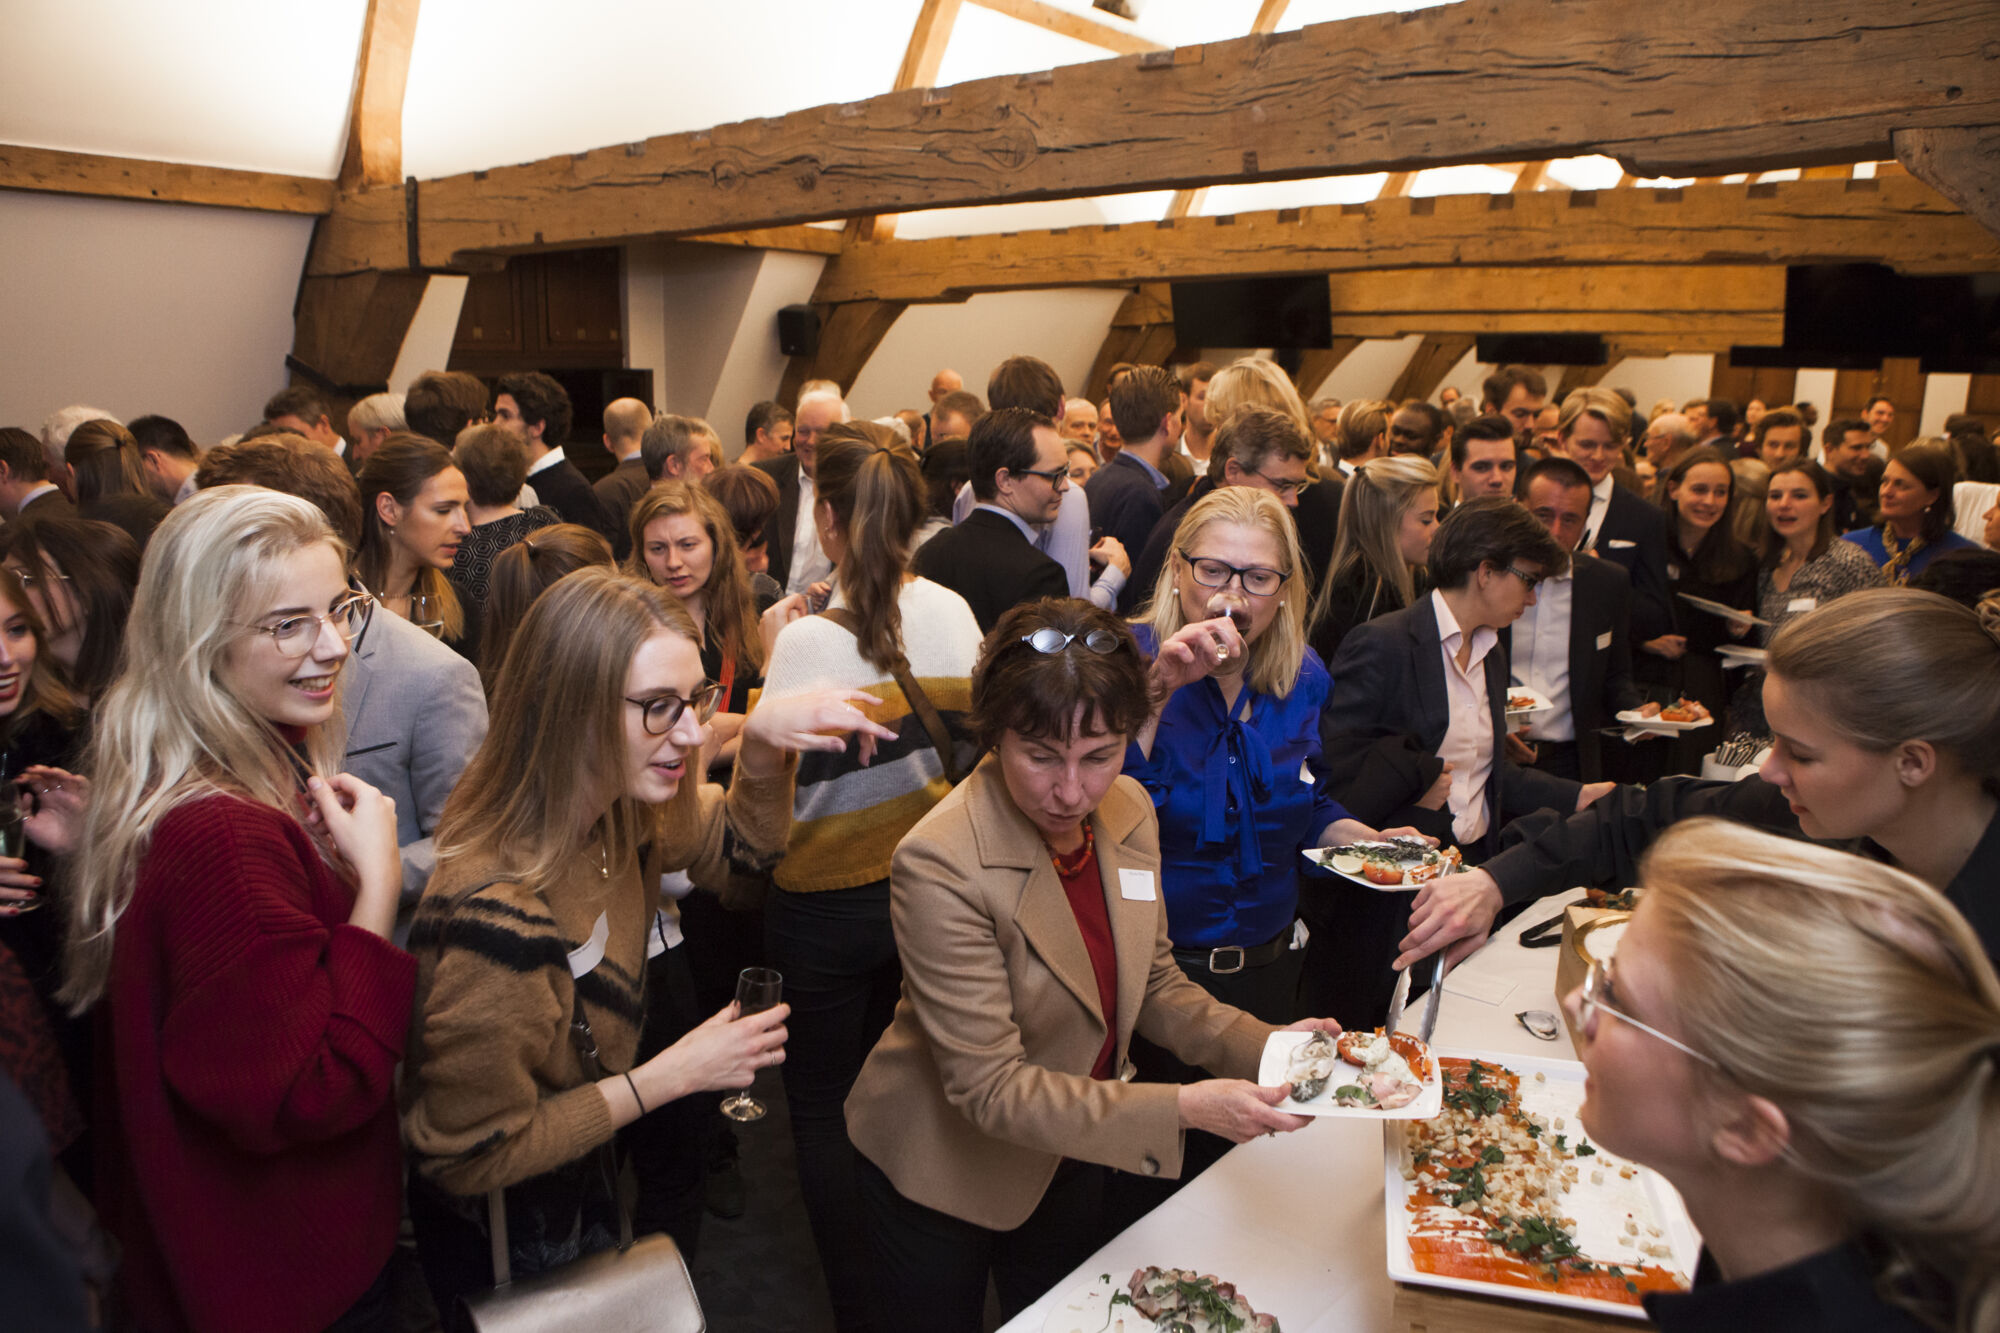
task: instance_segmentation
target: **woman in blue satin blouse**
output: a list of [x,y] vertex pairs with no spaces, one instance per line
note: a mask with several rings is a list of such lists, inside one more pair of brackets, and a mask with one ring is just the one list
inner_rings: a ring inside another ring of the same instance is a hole
[[1126,772],[1146,786],[1158,810],[1169,931],[1183,971],[1217,998],[1280,1026],[1294,1019],[1301,951],[1293,947],[1298,893],[1302,849],[1378,836],[1322,790],[1318,717],[1330,690],[1330,675],[1305,640],[1303,621],[1308,599],[1293,522],[1282,502],[1258,488],[1235,486],[1216,489],[1193,506],[1180,524],[1146,616],[1134,628],[1146,653],[1191,623],[1215,622],[1216,670],[1167,696],[1127,749]]

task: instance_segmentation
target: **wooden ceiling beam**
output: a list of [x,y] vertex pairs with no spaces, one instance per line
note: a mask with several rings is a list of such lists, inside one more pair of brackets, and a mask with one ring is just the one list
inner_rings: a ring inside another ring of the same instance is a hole
[[678,238],[686,242],[793,252],[839,255],[844,247],[842,231],[800,224],[794,226],[696,234]]
[[1394,267],[1506,264],[1526,256],[1559,254],[1564,263],[1681,265],[1726,262],[1881,262],[1907,272],[2000,271],[2000,242],[1919,179],[1901,175],[1893,179],[1581,192],[1552,189],[1520,195],[1469,195],[1261,212],[1181,221],[1170,227],[1147,223],[922,240],[849,250],[826,267],[815,300],[957,301],[977,292]]
[[[894,91],[934,87],[961,6],[961,0],[923,0],[893,86]],[[883,242],[893,238],[895,224],[893,215],[862,215],[849,220],[845,232],[847,240],[855,242]]]
[[1755,42],[1743,41],[1741,0],[1687,0],[1669,10],[1647,0],[1574,2],[1552,23],[1547,0],[1478,0],[1408,13],[1367,16],[1277,33],[875,98],[430,181],[421,185],[414,257],[402,192],[379,189],[344,193],[313,263],[320,273],[403,266],[448,267],[460,253],[615,243],[632,237],[760,227],[867,214],[1141,190],[1606,153],[1640,175],[1717,173],[1887,157],[1896,131],[2000,123],[2000,85],[1990,60],[1992,0],[1905,0],[1889,12],[1875,0],[1788,0],[1759,7]]
[[1913,176],[1928,183],[1978,221],[1993,237],[2000,237],[2000,123],[1981,127],[1905,131],[1896,134],[1896,148],[1901,165]]
[[1123,54],[1139,54],[1168,49],[1142,35],[1131,24],[1079,13],[1041,0],[970,0],[976,5],[1059,35]]
[[398,185],[402,179],[401,145],[403,105],[420,0],[369,0],[357,63],[356,84],[348,122],[348,140],[338,184],[345,189]]
[[214,206],[300,214],[325,214],[333,207],[337,191],[333,180],[0,144],[0,188]]
[[1471,334],[1426,335],[1384,397],[1394,405],[1411,399],[1428,399],[1450,372],[1474,348],[1475,336]]

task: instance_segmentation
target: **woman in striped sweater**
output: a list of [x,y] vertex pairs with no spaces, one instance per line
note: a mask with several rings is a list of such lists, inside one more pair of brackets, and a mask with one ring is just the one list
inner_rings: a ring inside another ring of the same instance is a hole
[[823,549],[835,564],[835,586],[827,615],[797,618],[779,633],[767,667],[762,704],[821,687],[861,689],[885,701],[872,715],[895,729],[895,739],[806,756],[801,760],[790,840],[765,909],[767,958],[785,977],[796,1040],[784,1072],[802,1190],[842,1333],[869,1327],[867,1255],[858,1213],[855,1156],[843,1119],[843,1104],[866,1056],[893,1016],[902,976],[889,915],[889,870],[897,842],[950,789],[945,764],[894,676],[901,659],[950,732],[954,774],[968,769],[974,752],[962,723],[981,637],[970,607],[959,595],[906,571],[909,544],[926,511],[925,490],[917,462],[907,445],[874,423],[847,423],[830,428],[818,446],[814,516]]
[[[494,691],[491,727],[444,810],[437,832],[438,864],[411,929],[417,990],[401,1094],[403,1128],[416,1169],[410,1200],[422,1261],[440,1311],[450,1318],[458,1297],[492,1284],[483,1194],[503,1190],[513,1273],[527,1276],[616,1243],[615,1205],[595,1152],[621,1127],[691,1092],[747,1087],[757,1069],[783,1060],[785,1006],[737,1020],[733,1004],[649,1060],[635,1064],[644,1009],[642,983],[663,873],[687,868],[699,883],[768,866],[783,848],[791,819],[794,750],[844,746],[849,729],[889,736],[856,707],[877,700],[858,691],[814,691],[762,708],[746,722],[730,791],[688,780],[721,692],[701,671],[698,631],[684,609],[661,588],[594,566],[559,579],[536,602],[516,633]],[[569,1038],[573,1014],[586,1020],[598,1059],[588,1063]]]

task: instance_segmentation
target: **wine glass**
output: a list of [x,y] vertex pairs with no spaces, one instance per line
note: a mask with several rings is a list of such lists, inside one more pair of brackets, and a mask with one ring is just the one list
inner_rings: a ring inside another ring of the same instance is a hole
[[[26,847],[25,820],[28,812],[21,803],[18,791],[11,781],[0,780],[0,857],[19,858],[24,856]],[[12,904],[17,914],[24,914],[42,907],[43,899],[39,894],[29,899],[15,900]]]
[[410,596],[409,621],[433,637],[443,638],[444,628],[440,599],[434,595],[414,590]]
[[[736,995],[740,1019],[774,1007],[781,999],[782,977],[776,970],[760,967],[742,969],[739,977]],[[739,1122],[748,1122],[760,1119],[766,1114],[767,1106],[746,1091],[739,1091],[725,1098],[719,1106],[724,1115]]]

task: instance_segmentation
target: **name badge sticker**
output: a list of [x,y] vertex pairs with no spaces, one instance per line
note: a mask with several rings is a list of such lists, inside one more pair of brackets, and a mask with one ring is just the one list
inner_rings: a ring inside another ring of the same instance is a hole
[[1607,631],[1598,635],[1595,641],[1597,651],[1603,651],[1607,650],[1611,646],[1612,636],[1612,632]]
[[1801,597],[1792,599],[1788,602],[1785,609],[1789,613],[1808,612],[1817,608],[1817,602],[1815,597]]
[[1157,897],[1154,873],[1145,870],[1122,868],[1119,872],[1121,898],[1134,901],[1155,901]]

